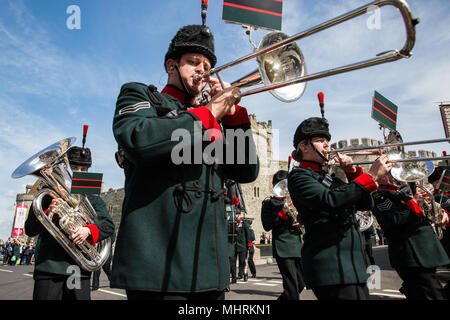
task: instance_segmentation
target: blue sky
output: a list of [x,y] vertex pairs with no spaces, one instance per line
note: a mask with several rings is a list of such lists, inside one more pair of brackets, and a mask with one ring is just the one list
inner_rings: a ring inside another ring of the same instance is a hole
[[[114,154],[116,147],[111,128],[116,99],[122,84],[131,81],[153,84],[162,90],[166,80],[162,62],[170,41],[178,29],[184,25],[201,23],[200,12],[200,0],[173,0],[159,1],[137,0],[0,0],[0,238],[5,239],[11,230],[16,193],[25,192],[25,185],[36,181],[31,177],[14,180],[9,177],[14,169],[31,155],[58,140],[75,135],[81,145],[82,124],[90,125],[86,145],[92,149],[94,164],[91,171],[104,173],[105,189],[123,187],[123,172],[115,165]],[[363,136],[382,141],[382,133],[370,115],[373,92],[377,90],[399,106],[398,129],[405,141],[443,138],[444,134],[438,106],[440,101],[450,101],[450,62],[447,57],[450,50],[450,30],[447,23],[450,12],[450,2],[446,0],[408,0],[412,13],[422,21],[417,27],[417,39],[412,58],[328,78],[309,82],[302,98],[295,103],[281,103],[268,93],[243,98],[241,103],[260,121],[272,120],[273,129],[279,130],[279,158],[286,160],[291,150],[292,133],[303,119],[320,114],[316,96],[319,91],[324,91],[326,100],[326,116],[330,122],[333,141]],[[297,42],[305,56],[309,73],[374,57],[379,52],[403,47],[405,37],[403,23],[398,13],[391,7],[382,7],[380,18],[380,29],[368,29],[369,14]],[[368,3],[366,0],[283,0],[283,31],[292,35]],[[210,0],[207,22],[215,36],[216,51],[218,66],[250,53],[252,49],[242,27],[222,22],[222,1]],[[256,63],[251,61],[223,73],[222,77],[230,82],[256,69]],[[69,30],[65,22],[71,15],[65,12],[70,5],[78,5],[81,11],[81,30]],[[416,147],[440,153],[448,148],[447,143]],[[256,45],[267,31],[258,30],[252,35]]]

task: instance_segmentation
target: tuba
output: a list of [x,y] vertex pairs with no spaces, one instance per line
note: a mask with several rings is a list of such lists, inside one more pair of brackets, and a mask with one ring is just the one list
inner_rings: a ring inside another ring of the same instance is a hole
[[289,192],[288,187],[288,183],[287,179],[284,179],[277,183],[273,189],[273,195],[276,197],[281,198],[285,198],[286,200],[284,206],[287,210],[286,209],[286,214],[293,220],[293,224],[295,224],[294,229],[298,230],[304,234],[306,232],[305,231],[302,225],[298,220],[298,212],[294,206],[293,205]]
[[370,211],[358,211],[355,213],[355,217],[357,222],[359,226],[359,231],[362,232],[366,231],[368,229],[372,226],[373,222],[373,217]]
[[[85,241],[80,245],[74,244],[70,237],[72,231],[79,227],[94,223],[96,212],[85,195],[70,194],[72,177],[66,153],[76,139],[72,137],[57,142],[35,154],[18,167],[12,174],[12,178],[20,178],[27,175],[33,175],[39,177],[41,189],[36,195],[32,204],[35,215],[45,228],[65,250],[85,271],[92,272],[99,269],[105,263],[109,256],[111,247],[111,238],[106,239],[94,245],[89,244]],[[43,200],[48,201],[49,197],[62,199],[63,203],[57,207],[56,212],[48,215],[44,213]]]

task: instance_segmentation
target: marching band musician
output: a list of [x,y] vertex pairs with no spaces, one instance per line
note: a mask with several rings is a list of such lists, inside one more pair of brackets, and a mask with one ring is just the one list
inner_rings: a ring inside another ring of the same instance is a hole
[[370,194],[378,189],[377,181],[389,172],[392,166],[388,161],[387,156],[383,155],[371,166],[368,173],[362,173],[362,168],[351,166],[352,161],[350,157],[344,156],[335,159],[346,173],[349,183],[345,183],[336,177],[332,177],[324,171],[324,166],[328,164],[328,159],[325,155],[329,150],[329,142],[331,138],[328,121],[324,118],[308,118],[298,126],[294,136],[294,144],[293,159],[299,162],[299,166],[293,169],[288,175],[288,186],[290,195],[294,205],[298,211],[305,228],[304,242],[302,250],[302,262],[305,282],[307,287],[312,289],[318,300],[337,299],[360,300],[369,299],[369,294],[366,282],[369,276],[366,272],[367,266],[364,256],[363,240],[355,218],[356,210],[370,210],[374,204]]
[[[412,195],[411,190],[408,186],[400,187],[400,183],[389,174],[385,176],[379,181],[380,189],[372,195],[376,204],[372,211],[377,219],[387,238],[389,258],[391,264],[403,281],[403,285],[400,291],[404,293],[407,299],[416,300],[447,300],[446,295],[436,275],[436,267],[449,264],[449,259],[424,213],[420,205],[429,195],[421,189],[417,188],[416,194]],[[442,223],[448,222],[447,214],[445,214]]]
[[[116,243],[111,282],[111,286],[126,289],[128,299],[224,299],[224,293],[229,283],[229,267],[227,244],[227,220],[225,214],[223,196],[223,181],[227,178],[237,182],[246,183],[256,180],[259,170],[256,152],[251,133],[240,151],[235,143],[233,164],[227,156],[223,162],[209,164],[204,161],[203,154],[196,154],[199,146],[201,152],[213,142],[220,142],[224,147],[227,133],[234,130],[250,130],[250,120],[245,108],[236,105],[240,99],[239,90],[225,83],[223,89],[218,79],[210,77],[199,81],[195,79],[214,67],[217,59],[214,52],[214,38],[209,28],[204,25],[189,25],[180,29],[172,40],[164,60],[164,66],[168,76],[167,84],[160,94],[153,85],[148,86],[140,83],[128,83],[122,86],[117,102],[113,123],[114,136],[125,157],[123,164],[125,175],[125,194],[120,227]],[[180,128],[190,136],[184,139],[195,163],[175,163],[172,154],[179,141],[173,141],[172,134]],[[206,105],[194,107],[194,98],[200,95],[207,84],[211,86],[206,90],[212,98]],[[194,135],[200,129],[204,141],[198,141]],[[237,153],[245,158],[243,163],[236,163]]]
[[[25,224],[25,232],[30,237],[39,236],[36,246],[35,261],[35,267],[33,275],[34,282],[33,300],[91,300],[90,287],[90,281],[91,273],[80,268],[80,275],[76,270],[69,267],[78,265],[77,264],[50,233],[43,226],[36,217],[32,206]],[[75,244],[80,244],[86,241],[92,245],[113,236],[115,227],[110,214],[107,211],[105,202],[97,195],[88,195],[87,198],[96,212],[96,216],[93,224],[78,228],[74,231],[71,237]],[[91,152],[89,148],[82,148],[74,146],[67,151],[69,164],[73,172],[87,172],[92,163]],[[51,214],[62,200],[61,198],[52,199],[48,196],[46,209],[43,205],[44,213]],[[71,277],[79,277],[81,278],[70,281]]]
[[[433,194],[434,192],[434,200],[438,203],[440,203],[442,208],[448,213],[450,212],[450,193],[443,191],[439,190],[439,184],[441,177],[443,173],[449,167],[438,166],[434,171],[428,178],[428,182],[432,185],[434,189]],[[445,230],[443,230],[443,236],[441,242],[448,256],[450,257],[450,222],[446,226]]]
[[236,219],[236,230],[237,236],[235,248],[235,261],[239,262],[237,279],[242,279],[246,282],[248,278],[248,274],[246,272],[246,262],[248,251],[251,245],[251,236],[249,228],[249,224],[247,220],[238,207],[236,207],[236,211],[235,215]]
[[[273,257],[275,258],[283,280],[283,291],[278,300],[300,300],[300,294],[303,290],[305,286],[302,273],[301,258],[301,232],[292,227],[294,222],[291,217],[287,215],[285,205],[286,199],[272,196],[263,201],[261,211],[261,219],[265,231],[272,231],[273,237],[273,241],[272,245],[273,251]],[[284,170],[279,170],[273,177],[272,181],[273,187],[279,182],[287,178],[288,171]]]
[[[434,191],[434,198],[437,203],[440,203],[442,208],[449,214],[450,210],[450,193],[447,191],[443,191],[439,190],[439,185],[438,185],[444,171],[449,168],[448,166],[444,167],[440,166],[435,168],[435,170],[428,178],[428,182],[433,185]],[[441,240],[441,244],[442,244],[446,252],[448,257],[450,258],[450,220],[449,222],[442,231],[443,235]],[[448,299],[450,299],[450,281],[447,281],[445,288],[446,294]],[[447,265],[447,268],[450,268],[450,265]]]

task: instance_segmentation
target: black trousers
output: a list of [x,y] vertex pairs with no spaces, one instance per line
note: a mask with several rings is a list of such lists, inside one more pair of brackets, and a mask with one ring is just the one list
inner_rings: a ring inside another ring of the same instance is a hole
[[126,290],[128,300],[225,300],[225,291],[212,291],[189,293],[177,293],[159,292],[155,292],[139,290]]
[[283,292],[277,300],[300,300],[300,294],[304,288],[305,284],[303,279],[303,275],[301,263],[301,258],[283,258],[277,257],[276,259],[278,267],[280,271],[283,281]]
[[403,292],[408,300],[448,300],[444,289],[436,276],[436,269],[434,268],[429,269],[417,267],[404,267],[400,268],[396,268],[396,270],[403,282]]
[[236,280],[236,260],[235,256],[229,256],[230,270],[232,280]]
[[236,252],[235,255],[235,259],[238,258],[238,264],[239,262],[238,271],[238,277],[243,277],[243,276],[245,272],[246,260],[246,256],[247,252],[245,251],[243,252]]
[[247,260],[248,266],[252,275],[255,276],[256,276],[256,267],[254,263],[253,256],[254,256],[254,252],[248,252],[248,258]]
[[369,291],[366,284],[338,285],[323,286],[312,288],[313,293],[314,293],[318,300],[370,300]]
[[108,280],[110,280],[111,270],[111,254],[103,266],[99,269],[93,272],[92,281],[92,285],[93,289],[98,289],[99,287],[101,270],[104,269],[102,270],[106,273]]
[[33,292],[33,300],[91,300],[90,289],[90,278],[80,278],[80,287],[74,289],[68,288],[67,283],[68,277],[63,276],[55,278],[47,279],[39,279],[35,281]]

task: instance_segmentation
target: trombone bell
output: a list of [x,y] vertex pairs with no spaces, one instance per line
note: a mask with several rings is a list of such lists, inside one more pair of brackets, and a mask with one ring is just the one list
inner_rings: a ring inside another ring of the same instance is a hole
[[422,162],[416,162],[418,163],[407,162],[403,163],[399,166],[394,166],[391,170],[391,174],[397,181],[404,182],[418,182],[423,180],[429,176],[433,173],[435,168],[434,164],[430,161],[426,161]]
[[[293,42],[280,48],[257,57],[258,66],[262,80],[266,86],[291,80],[297,79],[306,75],[306,63],[302,52],[296,43]],[[270,93],[276,98],[284,102],[292,102],[298,100],[303,94],[306,89],[306,82],[303,82],[271,90]],[[288,35],[281,32],[276,31],[268,33],[264,37],[256,51],[262,51],[263,49],[288,38]]]

